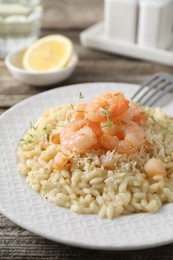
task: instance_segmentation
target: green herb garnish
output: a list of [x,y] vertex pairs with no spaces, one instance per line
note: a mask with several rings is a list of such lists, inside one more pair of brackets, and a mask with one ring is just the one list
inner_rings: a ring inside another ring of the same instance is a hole
[[84,112],[84,110],[80,110],[82,111],[78,110],[75,109],[73,104],[71,104],[71,107],[74,112]]
[[27,138],[25,139],[21,139],[19,140],[25,144],[30,144],[34,142],[34,137],[33,130],[36,130],[38,128],[33,126],[35,125],[32,124],[32,122],[29,123],[30,127],[30,131],[32,131],[32,133],[27,133]]
[[153,117],[155,116],[148,116],[156,123],[166,131],[172,134],[173,136],[173,132],[167,127],[166,127],[159,122]]
[[84,97],[84,96],[81,91],[79,94],[79,99],[83,99]]
[[112,127],[114,123],[115,122],[111,122],[110,119],[110,115],[109,117],[110,113],[109,111],[108,113],[109,106],[105,107],[102,106],[103,109],[102,114],[106,116],[107,120],[107,123],[102,126],[103,127],[107,127],[105,126],[110,127]]
[[114,122],[107,122],[106,124],[102,125],[102,129],[104,127],[112,127],[114,124]]
[[46,125],[43,129],[44,130],[46,135],[47,141],[49,141],[50,137],[51,131]]
[[136,103],[136,104],[138,107],[142,107],[142,104],[140,103]]
[[74,112],[76,112],[76,111],[73,104],[71,102],[71,107]]
[[67,114],[66,118],[69,124],[70,121],[70,118]]
[[25,144],[30,144],[34,142],[33,138],[34,138],[33,134],[32,137],[30,134],[29,137],[25,140],[26,139],[21,139],[19,140]]
[[36,130],[38,128],[36,127],[31,123],[33,122],[30,122],[30,123],[30,128]]

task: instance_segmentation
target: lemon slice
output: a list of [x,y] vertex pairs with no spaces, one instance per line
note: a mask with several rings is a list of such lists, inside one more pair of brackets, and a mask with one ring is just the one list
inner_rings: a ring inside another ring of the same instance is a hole
[[61,69],[66,66],[70,59],[72,55],[73,51],[73,45],[70,39],[62,35],[51,35],[42,38],[37,41],[28,48],[25,53],[23,59],[23,65],[24,69],[28,71],[39,72],[44,72],[59,69]]

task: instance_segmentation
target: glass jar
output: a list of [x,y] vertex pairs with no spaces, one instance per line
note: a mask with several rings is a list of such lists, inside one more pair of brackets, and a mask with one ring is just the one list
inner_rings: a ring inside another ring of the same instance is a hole
[[9,52],[24,48],[30,45],[34,41],[38,38],[40,30],[42,8],[40,0],[0,0],[0,57],[3,58]]

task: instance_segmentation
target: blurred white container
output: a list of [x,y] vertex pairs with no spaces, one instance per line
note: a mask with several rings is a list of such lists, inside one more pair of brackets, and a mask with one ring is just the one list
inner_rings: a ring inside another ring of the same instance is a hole
[[138,41],[137,43],[142,46],[166,49],[170,46],[173,34],[173,0],[140,0],[139,16],[138,27]]
[[105,0],[105,14],[104,21],[97,24],[87,29],[80,34],[81,41],[84,46],[97,49],[116,54],[157,62],[164,64],[173,66],[173,0]]
[[105,7],[104,12],[105,12],[104,16],[105,22],[105,33],[107,37],[112,38],[116,38],[117,41],[123,41],[131,43],[135,43],[136,38],[137,24],[137,22],[138,0],[105,0]]

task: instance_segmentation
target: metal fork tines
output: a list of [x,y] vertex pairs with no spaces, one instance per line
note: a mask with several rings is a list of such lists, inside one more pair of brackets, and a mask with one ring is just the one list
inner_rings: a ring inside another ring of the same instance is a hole
[[153,106],[159,100],[167,93],[173,90],[173,76],[172,76],[169,74],[164,72],[161,72],[157,73],[152,76],[143,83],[137,92],[133,95],[131,99],[138,103],[140,103],[143,105]]

